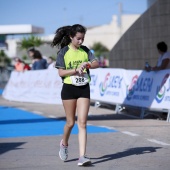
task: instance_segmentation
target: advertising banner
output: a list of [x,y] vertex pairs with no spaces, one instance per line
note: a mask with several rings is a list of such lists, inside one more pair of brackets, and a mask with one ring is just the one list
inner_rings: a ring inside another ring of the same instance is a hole
[[170,104],[169,106],[170,98],[170,70],[166,70],[154,72],[148,72],[141,70],[135,70],[115,69],[96,69],[91,71],[91,81],[90,85],[91,89],[91,99],[103,102],[115,104],[121,104],[134,106],[141,107],[159,109],[170,109]]
[[3,95],[4,98],[12,101],[29,102],[43,103],[52,104],[60,104],[62,103],[60,95],[61,93],[62,83],[61,79],[58,75],[57,70],[42,70],[40,71],[33,71],[17,72],[13,71],[7,85],[6,86],[4,90]]
[[[123,69],[101,68],[96,69],[91,69],[90,72],[91,77],[90,88],[91,100],[98,101],[113,104],[121,104],[142,107],[146,108],[163,109],[170,109],[170,70],[166,70],[154,72],[148,72],[141,70],[127,70]],[[4,98],[9,100],[27,102],[33,102],[55,104],[61,104],[61,93],[62,83],[61,79],[58,74],[57,70],[43,70],[39,71],[12,72],[11,76],[4,90],[3,95]]]

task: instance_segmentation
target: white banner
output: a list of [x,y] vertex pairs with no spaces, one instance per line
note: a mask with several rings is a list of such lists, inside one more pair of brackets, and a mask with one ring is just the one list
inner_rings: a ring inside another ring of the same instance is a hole
[[159,71],[155,72],[148,72],[140,70],[135,70],[113,69],[97,69],[95,70],[91,70],[91,85],[90,83],[91,91],[91,98],[98,101],[115,104],[120,104],[136,106],[148,108],[161,109],[170,109],[170,80],[169,73],[170,75],[170,70]]
[[[170,70],[166,70],[154,72],[148,72],[140,70],[110,69],[112,68],[100,68],[98,69],[90,70],[91,78],[90,87],[92,100],[114,104],[120,104],[136,106],[148,108],[161,109],[170,109]],[[58,75],[57,70],[43,70],[39,71],[27,71],[22,73],[20,72],[12,72],[10,79],[3,93],[4,98],[9,100],[27,102],[33,102],[55,104],[60,104],[62,103],[60,95],[61,93],[62,83],[61,79]]]
[[12,101],[31,102],[43,103],[54,104],[61,104],[62,102],[60,97],[61,95],[62,82],[60,76],[59,78],[57,70],[42,70],[40,71],[34,71],[16,72],[12,72],[11,76],[4,90],[3,95],[4,98]]

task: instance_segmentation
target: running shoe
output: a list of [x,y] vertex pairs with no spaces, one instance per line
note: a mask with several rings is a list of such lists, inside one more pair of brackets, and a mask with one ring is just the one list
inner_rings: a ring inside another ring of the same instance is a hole
[[68,146],[65,146],[62,144],[63,140],[61,140],[60,144],[60,148],[59,155],[61,160],[66,161],[68,157]]
[[78,166],[84,166],[92,164],[91,163],[91,162],[90,158],[88,158],[85,156],[81,156],[78,161]]

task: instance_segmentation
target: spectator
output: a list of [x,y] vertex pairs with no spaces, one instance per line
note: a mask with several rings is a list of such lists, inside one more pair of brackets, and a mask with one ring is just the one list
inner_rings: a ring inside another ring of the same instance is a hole
[[[34,63],[35,59],[34,58],[34,54],[37,49],[36,49],[33,47],[29,48],[27,51],[28,55],[32,61],[32,65]],[[47,60],[47,57],[46,56],[42,56],[43,59]]]
[[55,67],[55,62],[53,58],[53,57],[50,56],[47,60],[48,65],[48,69],[54,69]]
[[31,67],[28,65],[30,64],[28,64],[23,61],[24,65],[24,71],[29,70],[31,70]]
[[166,51],[168,50],[168,47],[166,43],[164,42],[159,42],[157,45],[158,52],[160,55],[158,59],[157,64],[155,67],[152,67],[148,65],[149,66],[145,66],[145,70],[148,71],[157,71],[166,69],[170,69],[170,52]]
[[22,72],[20,71],[24,71],[24,66],[25,66],[21,59],[20,60],[17,56],[14,60],[15,61],[14,68],[15,66],[15,71]]
[[31,64],[31,68],[32,66],[35,61],[34,56],[34,52],[36,51],[34,47],[32,47],[27,50],[27,52],[29,57],[32,61]]
[[32,59],[34,59],[34,52],[36,51],[34,47],[32,47],[27,50],[28,56]]
[[34,56],[34,62],[32,66],[32,70],[37,70],[46,69],[47,67],[47,62],[44,58],[43,60],[41,53],[37,50],[35,50],[34,53],[33,58]]

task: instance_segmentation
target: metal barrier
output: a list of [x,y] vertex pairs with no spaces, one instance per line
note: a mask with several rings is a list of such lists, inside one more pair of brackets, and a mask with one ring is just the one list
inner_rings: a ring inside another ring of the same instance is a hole
[[[118,104],[115,104],[115,110],[114,110],[116,114],[122,113],[120,112],[124,110],[127,108],[131,108],[140,110],[140,114],[139,118],[142,119],[148,115],[150,114],[160,117],[162,116],[159,116],[160,112],[163,113],[161,112],[167,113],[167,117],[166,121],[169,122],[170,122],[170,109],[151,109],[140,107],[131,106]],[[94,103],[94,107],[97,108],[103,105],[103,103],[99,101],[95,101]],[[128,115],[131,117],[138,118],[137,116]],[[157,112],[158,112],[158,114],[154,113]],[[105,103],[104,105],[106,105]]]

